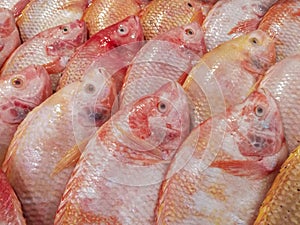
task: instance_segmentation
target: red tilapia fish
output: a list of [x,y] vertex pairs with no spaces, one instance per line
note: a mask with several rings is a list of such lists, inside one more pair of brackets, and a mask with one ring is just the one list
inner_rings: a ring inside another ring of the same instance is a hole
[[167,31],[178,26],[182,26],[188,24],[192,22],[197,22],[201,25],[208,10],[207,5],[196,0],[175,0],[171,1],[165,0],[154,0],[148,4],[146,8],[141,12],[141,18],[144,34],[147,40],[151,39],[155,37],[159,34]]
[[61,160],[68,150],[72,149],[78,143],[82,142],[96,131],[96,126],[101,126],[110,116],[111,112],[107,105],[111,104],[116,96],[114,85],[106,74],[102,73],[98,70],[92,71],[82,83],[78,82],[73,83],[58,91],[37,107],[28,115],[18,128],[8,150],[5,161],[3,164],[3,169],[21,202],[25,218],[28,224],[36,224],[53,225],[54,217],[67,182],[74,167],[64,169],[57,173],[56,170],[57,163]]
[[261,203],[281,165],[287,156],[287,149],[285,148],[283,130],[279,111],[274,100],[269,93],[253,92],[244,102],[228,109],[226,113],[209,119],[195,128],[181,146],[175,156],[166,175],[168,179],[162,184],[156,214],[156,224],[165,224],[180,225],[184,224],[195,225],[203,224],[207,225],[214,224],[253,224],[258,212]]
[[132,62],[127,72],[123,87],[121,93],[120,100],[121,108],[143,96],[154,92],[164,84],[172,80],[182,80],[182,83],[193,66],[193,62],[198,61],[206,51],[203,31],[198,23],[195,22],[187,25],[178,27],[159,35],[155,38],[147,42],[143,48],[138,53]]
[[5,174],[3,173],[1,169],[0,170],[0,224],[7,225],[26,225],[22,212],[21,206],[19,201],[8,181]]
[[203,28],[205,32],[205,42],[209,51],[224,42],[242,35],[243,34],[248,33],[257,29],[259,23],[264,15],[268,10],[277,0],[250,0],[246,1],[242,0],[224,0],[216,3],[213,7],[209,12],[208,15],[203,23]]
[[1,72],[1,76],[5,76],[9,74],[17,72],[26,67],[30,65],[40,65],[44,66],[51,77],[52,78],[57,74],[63,71],[68,61],[78,46],[85,42],[86,38],[86,28],[84,22],[76,20],[78,21],[51,28],[35,36],[31,39],[19,46],[8,59],[2,68]]
[[6,8],[12,11],[15,17],[19,16],[22,11],[25,7],[31,0],[1,0],[0,4],[0,8]]
[[263,18],[259,25],[259,29],[260,29],[268,33],[271,38],[275,39],[276,46],[277,62],[288,56],[299,52],[300,38],[300,1],[296,0],[279,0],[266,14]]
[[259,88],[269,91],[276,100],[280,110],[284,128],[284,131],[288,149],[290,152],[296,148],[300,143],[300,97],[299,93],[300,81],[300,54],[295,54],[297,55],[290,56],[277,63],[267,71],[265,77],[260,83]]
[[300,198],[299,192],[300,190],[300,145],[295,149],[294,149],[282,166],[279,173],[275,179],[259,211],[259,214],[254,224],[255,225],[265,225],[294,224],[298,224],[300,220],[299,208]]
[[136,15],[140,10],[139,0],[93,0],[89,6],[85,11],[82,19],[86,22],[89,33],[90,36],[100,31],[101,30],[106,28],[123,20],[129,16]]
[[2,165],[6,152],[16,130],[18,126],[32,109],[38,105],[42,102],[48,97],[52,94],[50,78],[49,77],[46,70],[41,66],[30,66],[15,74],[10,75],[0,79],[0,165]]
[[87,0],[46,0],[48,1],[40,0],[31,0],[30,2],[22,12],[21,16],[17,19],[17,24],[19,28],[22,41],[24,42],[38,34],[50,28],[55,27],[59,25],[65,24],[81,19],[84,11],[87,6],[88,2]]
[[55,225],[64,224],[131,224],[135,225],[142,224],[154,224],[154,210],[160,185],[169,161],[177,148],[189,133],[189,116],[187,112],[188,104],[184,92],[179,84],[175,82],[169,82],[156,92],[140,99],[119,111],[97,131],[96,135],[90,140],[74,170],[66,189],[55,220]]
[[[72,82],[82,80],[84,75],[84,71],[94,62],[98,60],[99,61],[103,57],[102,61],[104,61],[105,55],[109,55],[111,50],[115,48],[120,47],[118,55],[112,54],[118,58],[112,59],[111,64],[115,63],[117,68],[121,61],[127,61],[129,65],[129,63],[135,55],[138,50],[142,47],[143,35],[141,25],[138,17],[134,16],[130,16],[122,21],[111,26],[105,29],[100,31],[91,37],[89,40],[79,47],[71,58],[64,71],[59,83],[58,89],[63,87]],[[130,48],[129,43],[134,43]],[[103,66],[105,69],[105,63],[103,62]],[[141,42],[139,43],[135,43],[133,42]],[[120,79],[123,81],[123,78]],[[112,52],[115,53],[116,51]]]
[[11,11],[7,9],[3,8],[0,8],[0,68],[1,68],[6,59],[10,56],[10,55],[21,43],[17,26],[16,26],[14,17]]
[[275,47],[273,41],[264,32],[257,30],[226,42],[204,55],[196,66],[192,69],[184,83],[183,86],[190,100],[190,104],[192,116],[192,122],[194,126],[207,119],[212,115],[215,115],[223,111],[229,106],[237,104],[243,101],[264,75],[268,68],[275,63]]

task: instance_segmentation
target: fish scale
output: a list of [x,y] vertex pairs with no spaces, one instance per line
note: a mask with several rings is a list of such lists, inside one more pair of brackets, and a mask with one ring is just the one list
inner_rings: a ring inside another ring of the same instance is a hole
[[[189,132],[189,117],[186,113],[187,102],[182,87],[174,82],[169,82],[153,94],[143,97],[117,112],[109,121],[102,126],[90,140],[74,170],[73,174],[69,181],[56,216],[55,224],[102,224],[153,224],[154,209],[161,180],[169,160],[173,155],[177,147]],[[164,103],[167,111],[160,111],[159,107],[160,103]],[[150,134],[144,132],[144,126],[151,130]],[[138,124],[134,123],[138,119]]]
[[280,172],[275,179],[272,186],[268,192],[265,199],[260,207],[259,214],[254,224],[255,225],[262,225],[266,224],[270,225],[287,224],[298,224],[300,220],[300,212],[299,214],[300,200],[299,196],[300,188],[300,148],[299,146],[295,149],[294,149],[288,158],[281,167]]
[[298,92],[300,84],[300,54],[296,54],[288,57],[277,63],[267,71],[265,77],[261,82],[259,88],[267,90],[271,93],[276,100],[282,115],[282,118],[286,140],[289,151],[291,151],[299,145],[300,141],[300,133],[299,129],[300,123],[299,124],[300,118],[299,114],[300,108],[300,98]]
[[207,47],[208,51],[229,40],[250,32],[256,30],[263,16],[268,10],[277,0],[252,0],[248,1],[238,0],[225,0],[221,1],[218,1],[209,12],[203,23],[203,28],[205,32],[205,40]]
[[87,6],[88,3],[87,0],[51,0],[47,1],[39,0],[32,0],[26,7],[17,21],[22,41],[24,42],[41,32],[48,29],[59,25],[68,23],[77,20],[81,19],[84,10]]
[[300,23],[300,2],[296,0],[279,0],[266,14],[263,18],[259,25],[258,29],[265,31],[269,36],[275,40],[276,48],[276,53],[277,55],[276,60],[279,61],[290,55],[296,54],[299,50],[300,42],[300,29],[299,31]]
[[[158,203],[156,210],[156,224],[187,224],[191,225],[206,224],[225,224],[251,224],[256,218],[259,206],[269,188],[281,165],[287,157],[287,150],[285,146],[282,126],[279,112],[275,102],[270,93],[253,92],[243,103],[231,107],[223,114],[213,117],[202,123],[194,129],[179,148],[168,169],[165,180],[161,186]],[[272,144],[255,148],[255,142],[249,143],[245,137],[254,132],[258,134],[261,139],[273,139]],[[259,106],[263,108],[264,115],[259,115],[255,110]],[[269,126],[264,128],[261,121],[266,121]],[[255,157],[247,156],[246,153],[253,153]],[[260,134],[261,130],[268,132]]]
[[206,14],[206,7],[209,8],[205,4],[195,0],[175,0],[171,1],[165,0],[154,0],[148,4],[146,8],[142,11],[141,15],[141,19],[146,40],[151,39],[155,37],[159,34],[167,31],[178,26],[182,26],[188,24],[192,22],[197,22],[201,25]]
[[89,7],[84,11],[83,19],[86,23],[89,31],[89,35],[91,36],[99,31],[125,19],[127,17],[132,15],[136,15],[140,11],[140,7],[137,0],[93,0]]

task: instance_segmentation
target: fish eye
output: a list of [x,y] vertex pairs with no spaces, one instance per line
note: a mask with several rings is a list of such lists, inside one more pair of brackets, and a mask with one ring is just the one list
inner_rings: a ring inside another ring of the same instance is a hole
[[256,116],[261,117],[265,114],[265,112],[264,107],[260,106],[258,106],[255,108],[255,112]]
[[122,36],[123,36],[128,34],[128,28],[122,25],[120,25],[118,29],[118,33]]
[[64,34],[68,33],[69,30],[68,27],[63,27],[62,30]]
[[254,45],[259,45],[259,40],[256,38],[254,37],[250,39],[250,43]]
[[164,102],[162,101],[158,103],[157,107],[159,112],[163,113],[167,111],[167,104]]
[[193,35],[194,33],[194,31],[192,29],[188,28],[189,29],[185,29],[185,34],[189,35]]
[[91,94],[95,92],[96,89],[94,85],[92,84],[86,84],[84,88],[84,89],[86,92],[87,93]]
[[11,84],[16,88],[21,88],[23,86],[24,82],[24,80],[20,77],[16,77],[11,80]]
[[194,7],[193,6],[190,2],[186,4],[190,7]]

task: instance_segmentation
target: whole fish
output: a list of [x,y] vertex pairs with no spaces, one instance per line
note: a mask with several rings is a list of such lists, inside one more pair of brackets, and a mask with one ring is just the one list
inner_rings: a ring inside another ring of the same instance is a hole
[[31,0],[2,0],[0,3],[0,8],[6,8],[12,11],[14,16],[15,17],[19,16],[22,11],[25,7]]
[[76,21],[64,25],[60,25],[56,27],[47,30],[37,35],[31,39],[19,46],[7,60],[3,66],[1,72],[1,76],[5,76],[9,74],[17,72],[26,67],[30,65],[43,65],[51,77],[52,78],[57,74],[63,71],[68,61],[78,46],[85,42],[86,38],[86,28],[84,22],[80,21]]
[[208,10],[206,5],[196,0],[175,0],[171,1],[165,0],[154,0],[148,4],[141,14],[141,18],[144,34],[147,40],[151,39],[155,37],[159,34],[167,31],[178,26],[182,26],[188,24],[192,22],[197,22],[201,25]]
[[228,106],[237,104],[243,101],[247,97],[249,93],[260,80],[269,67],[275,63],[275,47],[273,41],[263,31],[256,30],[224,43],[203,56],[199,62],[190,72],[183,86],[190,100],[190,104],[192,115],[192,122],[194,126],[207,119],[212,115],[215,115],[225,110]]
[[[138,17],[134,16],[130,16],[120,22],[100,31],[92,36],[89,40],[79,47],[77,49],[74,54],[71,58],[66,67],[59,82],[58,89],[62,88],[72,82],[82,80],[84,75],[84,71],[95,61],[99,60],[101,57],[105,58],[104,54],[110,54],[110,51],[115,48],[120,47],[119,51],[115,51],[119,55],[111,54],[118,58],[118,60],[112,59],[110,63],[120,64],[120,61],[127,61],[129,65],[129,63],[142,45],[142,43],[134,43],[135,42],[142,42],[143,36],[141,25]],[[125,45],[130,43],[133,43],[132,45]]]
[[130,103],[131,102],[136,100],[143,96],[154,92],[164,84],[172,80],[177,80],[181,79],[182,83],[192,67],[194,62],[200,59],[206,51],[204,40],[204,35],[201,27],[198,23],[194,22],[193,23],[186,25],[174,28],[164,33],[160,34],[155,38],[147,42],[143,48],[138,53],[132,62],[127,72],[126,76],[120,97],[120,101],[121,107]]
[[298,93],[300,85],[300,54],[295,54],[297,55],[290,56],[277,63],[267,71],[265,77],[260,83],[259,88],[269,91],[276,100],[280,110],[284,128],[284,131],[288,149],[290,152],[296,148],[300,143],[300,117],[299,113],[300,109],[300,97]]
[[251,0],[247,1],[239,0],[223,0],[217,2],[209,12],[208,15],[203,23],[203,28],[205,32],[205,42],[209,51],[216,47],[222,43],[229,40],[250,32],[256,30],[262,18],[268,10],[277,0]]
[[8,181],[6,176],[2,171],[0,168],[0,224],[7,225],[26,225],[22,212],[21,206],[19,201]]
[[78,145],[95,132],[97,127],[101,126],[111,116],[110,106],[116,96],[114,84],[106,74],[97,69],[90,72],[82,83],[78,82],[73,83],[58,91],[37,107],[29,114],[18,128],[8,150],[5,161],[3,164],[3,169],[22,204],[24,215],[28,224],[53,224],[55,214],[67,182],[74,167],[64,169],[58,173],[55,173],[56,166],[63,157],[67,151]]
[[88,4],[88,0],[46,0],[48,1],[40,0],[31,0],[30,2],[22,12],[21,16],[17,19],[17,24],[19,28],[22,41],[24,42],[38,34],[50,28],[69,23],[81,19],[84,11]]
[[185,224],[194,225],[203,224],[207,225],[214,224],[253,224],[258,212],[261,203],[280,167],[287,156],[287,149],[285,148],[283,130],[279,111],[274,100],[269,93],[253,92],[244,102],[228,109],[226,113],[211,118],[195,128],[181,146],[170,165],[166,176],[167,180],[161,186],[159,202],[156,211],[156,224]]
[[110,26],[123,20],[127,17],[132,15],[136,15],[140,11],[139,0],[93,0],[89,7],[85,11],[82,19],[86,22],[89,33],[90,36]]
[[18,126],[23,120],[31,110],[41,103],[48,97],[52,94],[50,78],[48,75],[46,70],[41,66],[30,66],[15,74],[12,74],[3,78],[0,78],[0,148],[0,165],[2,165],[6,152],[16,130]]
[[0,68],[1,68],[6,59],[10,56],[10,55],[21,43],[17,26],[16,26],[14,17],[11,11],[7,9],[3,8],[0,8]]
[[178,146],[182,142],[189,132],[189,117],[186,111],[188,104],[184,92],[178,83],[169,82],[156,92],[146,96],[129,105],[115,114],[111,119],[101,127],[89,142],[74,170],[66,189],[56,216],[55,225],[64,224],[131,224],[135,225],[142,224],[154,224],[154,210],[157,199],[159,187],[168,164]]
[[258,28],[266,32],[269,36],[275,40],[276,46],[276,56],[277,62],[288,56],[294,54],[300,50],[299,45],[300,47],[300,2],[296,0],[279,0],[265,15],[260,23]]
[[275,179],[275,180],[260,208],[259,213],[254,225],[265,225],[294,224],[298,224],[300,220],[299,208],[300,204],[300,198],[299,194],[300,190],[300,146],[298,146],[289,156],[287,160],[283,164],[280,170],[280,172]]

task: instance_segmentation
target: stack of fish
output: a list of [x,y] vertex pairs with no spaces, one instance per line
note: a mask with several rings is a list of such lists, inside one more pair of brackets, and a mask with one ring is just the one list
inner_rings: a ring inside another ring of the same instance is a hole
[[293,0],[106,0],[1,0],[0,6],[0,224],[19,225],[64,225],[68,224],[145,225],[207,225],[258,224],[263,225],[300,224],[300,93],[300,1]]

